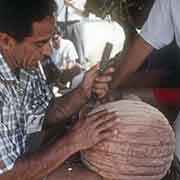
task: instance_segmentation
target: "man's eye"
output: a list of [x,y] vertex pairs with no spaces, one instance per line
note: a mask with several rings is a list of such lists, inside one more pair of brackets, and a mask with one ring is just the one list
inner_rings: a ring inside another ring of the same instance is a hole
[[45,45],[41,43],[37,43],[33,45],[38,48],[41,48]]

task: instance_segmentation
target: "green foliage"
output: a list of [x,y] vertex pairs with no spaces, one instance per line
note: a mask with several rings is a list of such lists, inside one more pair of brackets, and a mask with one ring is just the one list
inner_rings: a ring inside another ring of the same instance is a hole
[[92,12],[98,16],[103,17],[103,18],[108,15],[111,15],[114,20],[119,21],[126,21],[131,13],[134,14],[134,11],[137,15],[139,14],[141,15],[149,7],[151,7],[154,1],[155,0],[88,0],[86,6],[86,13]]

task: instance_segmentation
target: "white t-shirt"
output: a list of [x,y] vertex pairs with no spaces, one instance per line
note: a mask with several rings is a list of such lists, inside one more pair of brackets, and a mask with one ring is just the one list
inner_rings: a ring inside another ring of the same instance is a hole
[[149,15],[149,16],[140,33],[141,37],[147,42],[154,47],[154,48],[159,49],[167,45],[173,41],[174,37],[175,37],[177,43],[180,48],[180,0],[156,0]]
[[54,51],[51,57],[52,59],[52,60],[59,69],[63,69],[65,65],[65,64],[70,63],[74,64],[76,63],[76,59],[78,59],[78,56],[75,48],[73,43],[69,40],[65,39],[60,39],[60,48]]
[[[65,6],[66,7],[64,3],[64,0],[56,0],[58,7],[58,16],[57,20],[60,22],[64,22],[65,20],[65,10],[66,12],[65,8],[66,10]],[[77,12],[74,8],[68,7],[68,21],[71,21],[80,20],[84,17],[79,14]],[[84,11],[84,8],[87,0],[72,0],[72,3],[74,6],[82,11]]]

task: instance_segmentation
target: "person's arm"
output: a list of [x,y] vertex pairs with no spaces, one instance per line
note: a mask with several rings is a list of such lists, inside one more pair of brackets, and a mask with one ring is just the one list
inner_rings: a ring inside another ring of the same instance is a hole
[[83,105],[88,101],[88,97],[82,88],[80,86],[78,87],[66,95],[62,96],[64,97],[55,98],[50,102],[48,110],[46,116],[46,124],[49,125],[62,122],[63,121],[70,117],[73,113],[78,112]]
[[48,110],[46,114],[46,124],[49,125],[62,122],[71,116],[73,113],[78,112],[83,105],[86,104],[86,103],[91,95],[91,94],[93,83],[98,74],[98,66],[95,66],[89,70],[86,74],[83,80],[79,86],[75,89],[61,97],[52,99],[52,100],[49,105]]
[[129,48],[125,54],[123,56],[119,63],[113,76],[113,79],[110,85],[111,89],[114,89],[119,87],[127,80],[129,76],[131,76],[133,72],[134,72],[142,65],[146,58],[152,51],[154,48],[140,37],[139,35],[130,47],[129,45]]
[[62,97],[56,98],[51,101],[46,115],[46,124],[49,125],[64,122],[67,118],[71,117],[71,115],[81,109],[81,107],[85,105],[91,97],[93,89],[97,96],[99,97],[103,96],[109,90],[108,85],[108,84],[112,79],[112,72],[114,72],[114,68],[108,68],[104,74],[103,75],[99,75],[99,71],[98,70],[99,66],[97,65],[93,67],[88,71],[86,73],[83,80],[79,86],[68,94],[67,94]]
[[[118,115],[114,112],[108,112],[104,110],[83,118],[79,120],[71,131],[63,138],[57,141],[55,145],[50,145],[49,147],[44,149],[39,152],[34,153],[28,156],[24,156],[24,158],[21,158],[16,161],[14,167],[11,171],[6,172],[0,176],[0,180],[10,180],[14,179],[19,180],[39,180],[48,175],[52,173],[59,166],[63,164],[65,160],[73,154],[81,150],[87,149],[99,142],[109,137],[114,135],[116,132],[115,128],[119,122]],[[1,166],[3,162],[0,159]]]
[[64,161],[74,153],[78,151],[76,147],[72,142],[71,144],[71,139],[70,139],[66,137],[62,139],[55,144],[43,150],[29,155],[24,157],[17,160],[13,169],[1,175],[0,174],[0,179],[3,180],[10,180],[14,179],[19,180],[37,180],[41,179],[46,176],[52,171],[56,169],[59,165],[63,164]]
[[82,16],[84,15],[84,10],[79,8],[75,6],[72,0],[64,0],[65,5],[72,8],[76,11],[76,13]]

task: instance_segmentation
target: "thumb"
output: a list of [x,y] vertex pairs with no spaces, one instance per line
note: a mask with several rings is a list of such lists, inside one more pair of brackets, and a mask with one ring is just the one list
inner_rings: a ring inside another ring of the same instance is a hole
[[90,108],[87,103],[80,111],[79,114],[79,119],[83,119],[84,118],[85,120],[85,116],[86,118],[88,114],[91,109]]
[[93,66],[87,71],[87,76],[89,76],[94,80],[96,77],[98,73],[99,68],[99,64],[97,64]]

